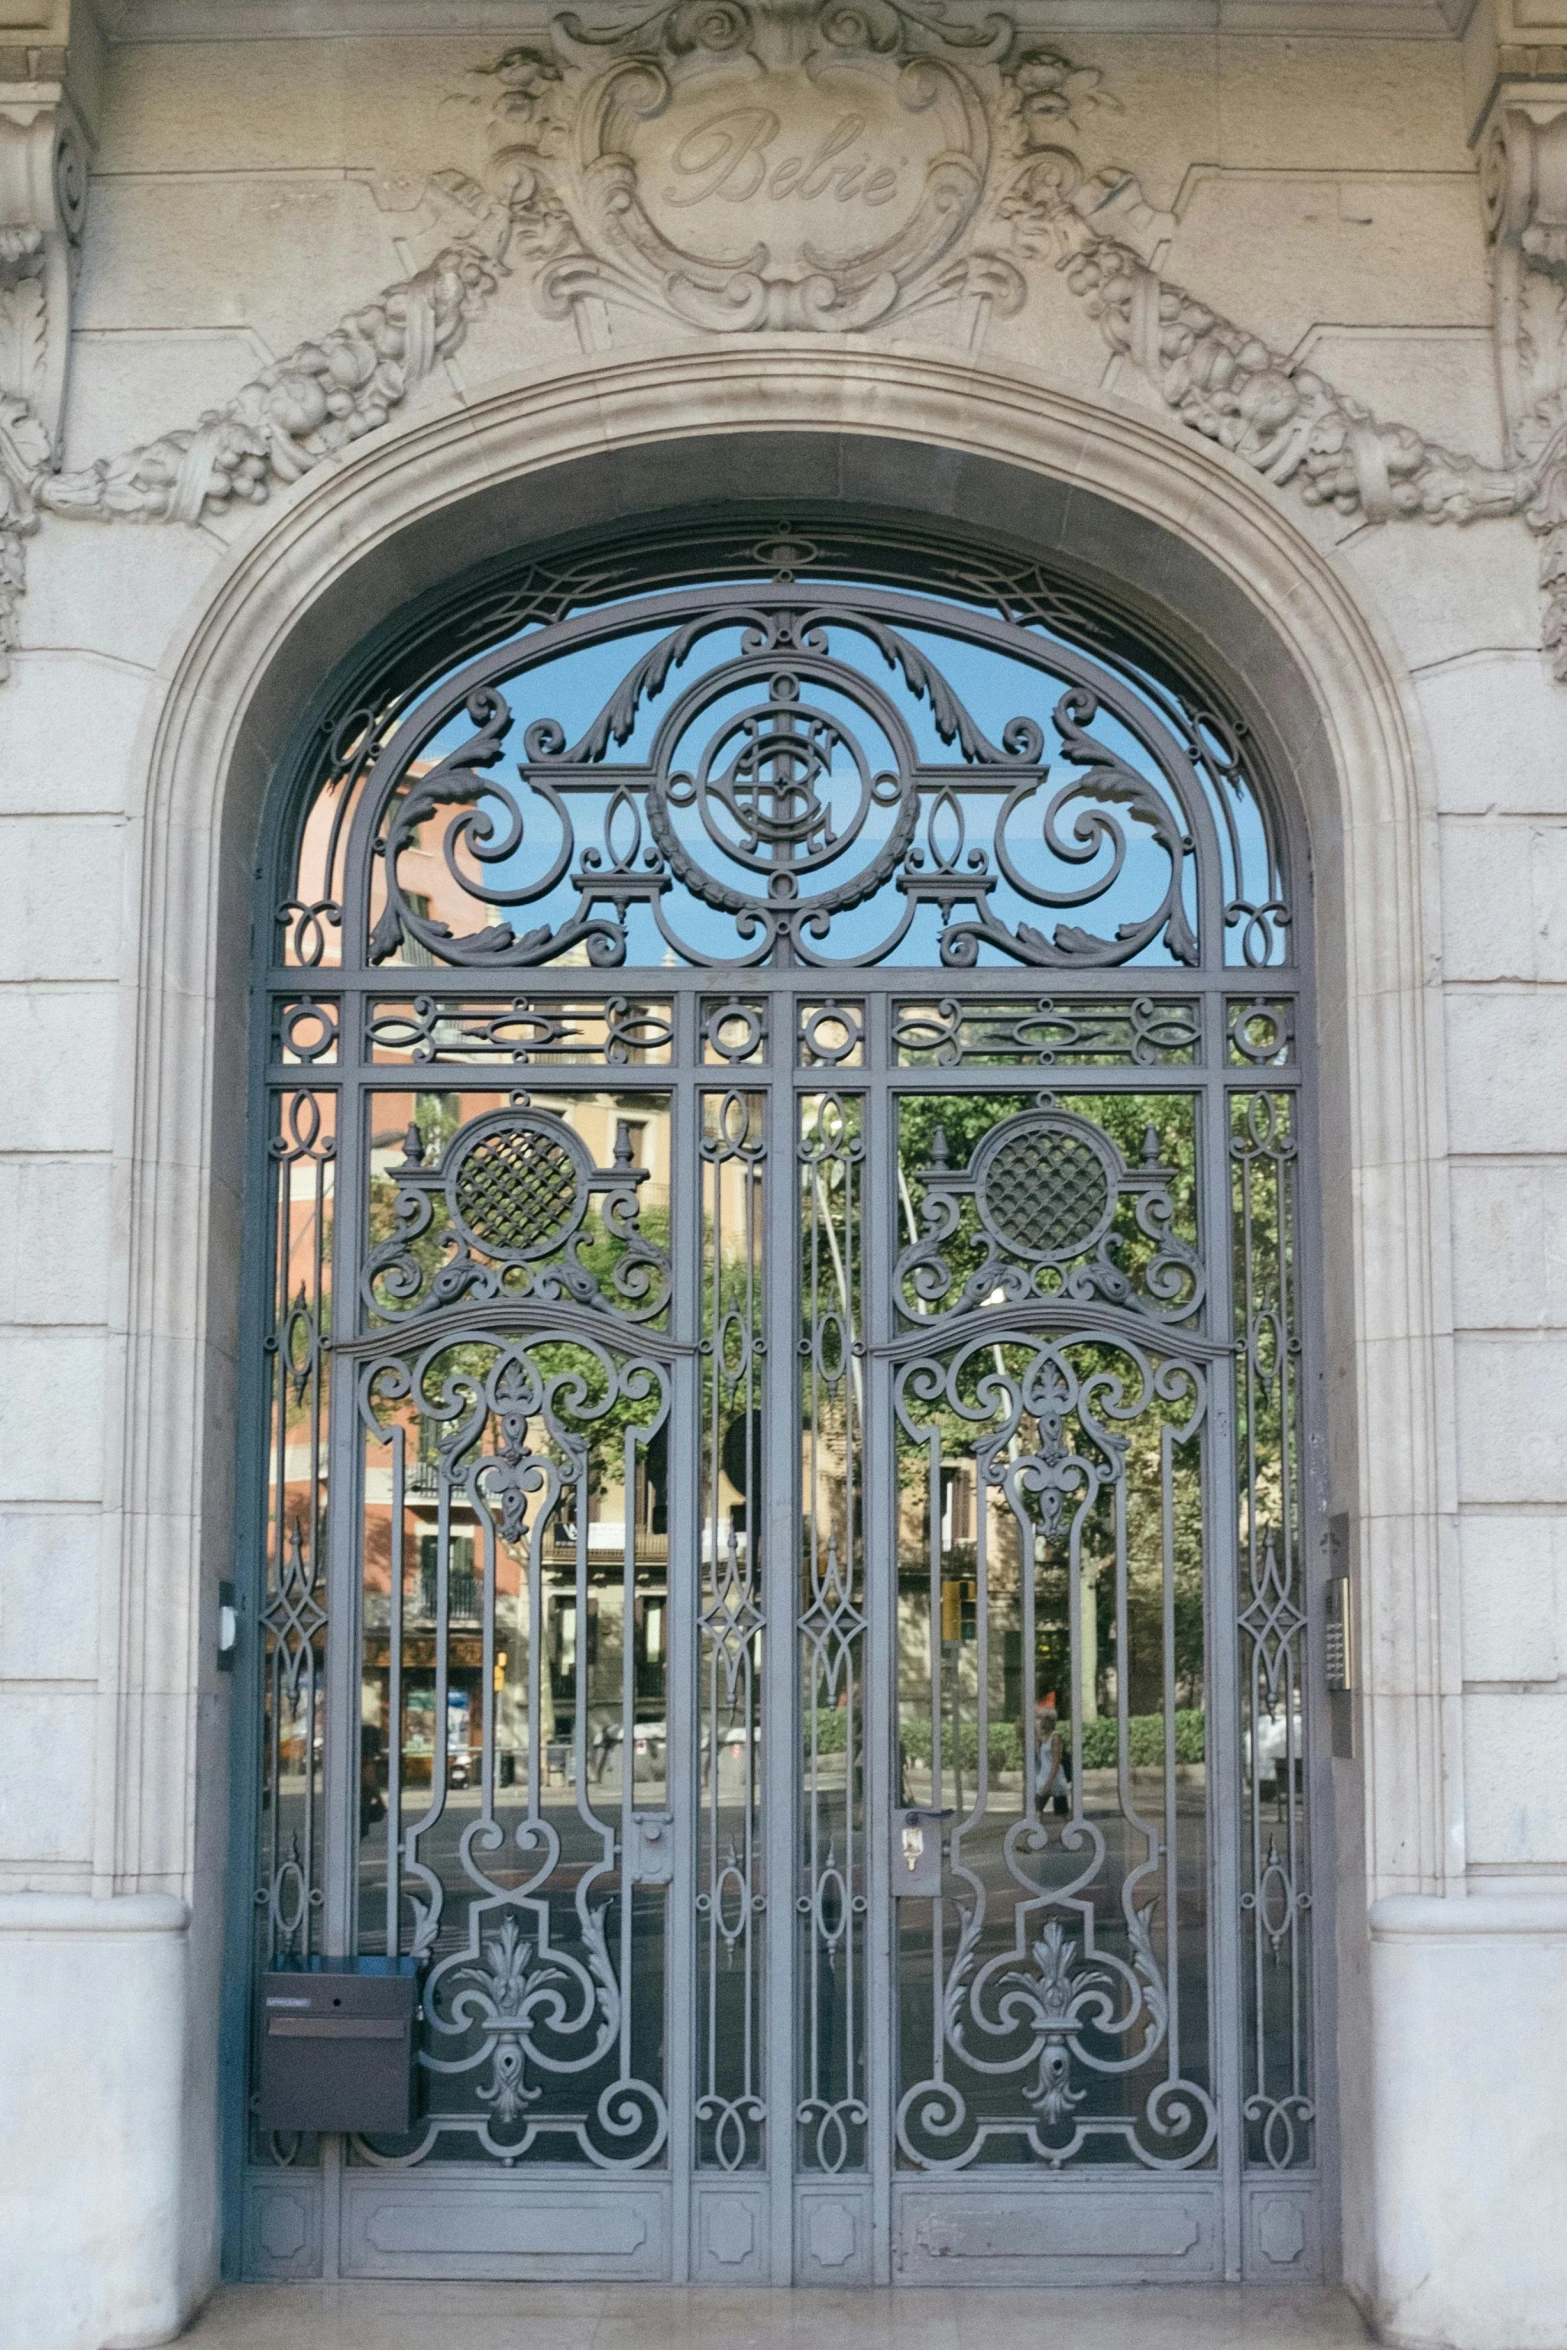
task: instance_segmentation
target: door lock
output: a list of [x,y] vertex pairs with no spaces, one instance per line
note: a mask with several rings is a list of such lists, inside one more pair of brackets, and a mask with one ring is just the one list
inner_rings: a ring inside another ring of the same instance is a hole
[[952,1815],[950,1810],[903,1809],[894,1815],[893,1856],[893,1883],[896,1896],[939,1898],[942,1890],[943,1839],[940,1824]]

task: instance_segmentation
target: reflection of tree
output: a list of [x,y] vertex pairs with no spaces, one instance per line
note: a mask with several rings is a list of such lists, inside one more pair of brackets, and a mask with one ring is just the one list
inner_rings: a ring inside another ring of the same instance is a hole
[[[1195,1099],[1188,1094],[1137,1094],[1054,1095],[1055,1107],[1096,1125],[1115,1145],[1124,1163],[1133,1169],[1146,1159],[1152,1134],[1154,1158],[1168,1170],[1173,1233],[1193,1247],[1198,1246]],[[906,1243],[919,1236],[924,1172],[944,1152],[951,1167],[967,1167],[984,1136],[1001,1121],[1036,1106],[1037,1094],[927,1095],[903,1098],[899,1114],[899,1198],[901,1235]],[[1136,1282],[1141,1279],[1159,1246],[1137,1223],[1135,1198],[1123,1193],[1105,1244],[1117,1264]],[[953,1271],[952,1299],[990,1252],[974,1200],[963,1199],[954,1232],[941,1248]]]
[[826,1095],[801,1103],[801,1276],[799,1286],[800,1409],[805,1451],[804,1532],[808,1599],[812,1545],[818,1549],[817,1574],[824,1572],[829,1530],[837,1537],[846,1593],[858,1598],[862,1505],[858,1446],[863,1414],[863,1360],[854,1350],[861,1331],[861,1239],[859,1227],[863,1111],[857,1096]]
[[[1201,1705],[1204,1663],[1203,1525],[1199,1451],[1194,1439],[1181,1440],[1192,1405],[1145,1394],[1137,1418],[1114,1424],[1114,1451],[1073,1412],[1063,1417],[1059,1450],[1097,1468],[1106,1479],[1084,1509],[1081,1481],[1066,1494],[1058,1517],[1031,1495],[1032,1464],[1053,1447],[1027,1410],[1004,1445],[994,1441],[1006,1418],[1002,1397],[1020,1390],[1028,1374],[1031,1350],[1007,1343],[965,1364],[957,1391],[966,1411],[951,1405],[921,1411],[927,1425],[941,1427],[944,1464],[979,1456],[989,1467],[976,1499],[989,1513],[987,1552],[993,1649],[1021,1631],[1021,1527],[1001,1481],[1011,1478],[1034,1561],[1037,1693],[1057,1686],[1065,1712],[1072,1660],[1068,1652],[1072,1529],[1077,1523],[1084,1625],[1077,1666],[1086,1715],[1111,1705],[1112,1671],[1124,1668],[1131,1711],[1150,1714],[1163,1706],[1165,1577],[1162,1438],[1171,1429],[1173,1675],[1177,1705]],[[1101,1375],[1122,1380],[1128,1400],[1137,1400],[1137,1380],[1124,1353],[1111,1344],[1078,1343],[1069,1350],[1073,1369],[1085,1385]],[[1118,1648],[1116,1568],[1116,1481],[1119,1473],[1125,1521],[1127,1648],[1123,1659]],[[906,1432],[899,1431],[905,1496],[925,1495],[926,1458]],[[942,1552],[943,1575],[968,1582],[978,1571],[975,1543],[948,1543]],[[910,1563],[926,1551],[930,1534],[923,1507],[917,1528],[905,1509],[904,1548]],[[1026,1686],[1011,1691],[1009,1711],[1028,1701]]]
[[[629,1391],[616,1371],[594,1351],[565,1337],[527,1339],[526,1352],[546,1401],[546,1412],[531,1414],[518,1441],[504,1436],[501,1442],[525,1448],[529,1457],[555,1465],[563,1479],[562,1505],[569,1508],[580,1464],[589,1499],[619,1485],[625,1470],[627,1437],[645,1446],[662,1408],[662,1392],[655,1380],[646,1392]],[[463,1479],[480,1458],[494,1457],[500,1450],[495,1411],[480,1413],[476,1402],[502,1349],[495,1339],[480,1338],[451,1340],[427,1365],[418,1389],[399,1415],[410,1428],[421,1457],[431,1460],[446,1450],[448,1472],[455,1481]],[[448,1449],[467,1435],[460,1454]]]
[[721,1136],[708,1136],[712,1155],[704,1169],[704,1209],[702,1223],[702,1338],[705,1357],[702,1416],[704,1516],[715,1562],[727,1537],[729,1518],[741,1517],[735,1534],[759,1532],[760,1474],[763,1452],[758,1351],[763,1329],[763,1292],[760,1257],[761,1184],[750,1124],[757,1113],[749,1106],[744,1133],[731,1149]]
[[[462,1124],[462,1100],[457,1094],[438,1093],[420,1096],[414,1101],[411,1127],[417,1127],[426,1158],[434,1162],[441,1158]],[[367,1257],[398,1231],[395,1208],[399,1185],[391,1166],[376,1167],[372,1159],[367,1208]],[[448,1231],[439,1223],[408,1245],[427,1283],[442,1262]],[[372,1150],[407,1140],[394,1134],[372,1136]]]
[[[1128,1703],[1133,1714],[1153,1713],[1163,1707],[1164,1577],[1161,1447],[1161,1428],[1177,1416],[1156,1402],[1125,1431],[1128,1679]],[[1202,1505],[1197,1445],[1175,1446],[1172,1460],[1173,1666],[1177,1706],[1201,1706],[1204,1674],[1204,1573]],[[1084,1530],[1084,1556],[1094,1563],[1100,1662],[1098,1697],[1102,1709],[1108,1701],[1107,1667],[1116,1661],[1114,1607],[1115,1581],[1114,1530],[1107,1493]]]
[[[899,1206],[903,1241],[912,1242],[919,1234],[918,1211],[923,1192],[920,1176],[938,1154],[938,1131],[943,1137],[952,1164],[966,1166],[985,1133],[1001,1119],[1027,1110],[1031,1097],[1020,1094],[998,1095],[947,1095],[904,1097],[900,1103],[898,1123]],[[974,1248],[974,1262],[978,1262],[977,1223],[971,1201],[965,1203],[960,1230]]]
[[1238,1097],[1233,1105],[1234,1279],[1238,1332],[1246,1351],[1237,1388],[1237,1440],[1242,1469],[1240,1532],[1243,1551],[1255,1540],[1259,1562],[1270,1529],[1280,1534],[1288,1524],[1293,1557],[1298,1541],[1298,1489],[1290,1454],[1297,1439],[1294,1423],[1294,1386],[1300,1342],[1293,1309],[1296,1277],[1293,1218],[1293,1139],[1289,1096]]
[[[1165,1572],[1162,1437],[1171,1428],[1173,1674],[1177,1706],[1201,1707],[1204,1675],[1204,1536],[1199,1443],[1178,1438],[1190,1417],[1190,1399],[1175,1403],[1149,1393],[1137,1418],[1113,1423],[1125,1506],[1126,1656],[1118,1655],[1114,1478],[1108,1478],[1083,1517],[1080,1532],[1083,1637],[1076,1663],[1084,1714],[1111,1705],[1112,1671],[1123,1670],[1131,1712],[1150,1715],[1163,1708]],[[1174,1230],[1196,1247],[1196,1105],[1189,1094],[1058,1095],[1056,1105],[1099,1126],[1130,1166],[1143,1160],[1150,1127],[1158,1160],[1169,1168]],[[1037,1096],[1010,1093],[919,1095],[901,1102],[899,1124],[900,1205],[905,1239],[914,1237],[925,1170],[944,1143],[949,1164],[963,1167],[996,1123],[1034,1107]],[[992,1694],[991,1722],[1054,1686],[1065,1711],[1073,1664],[1069,1656],[1070,1528],[1076,1504],[1051,1528],[1036,1503],[1027,1503],[1035,1570],[1036,1654],[1020,1675],[1007,1674]],[[1039,1422],[1026,1412],[993,1468],[988,1505],[993,1657],[1021,1627],[1019,1527],[993,1480],[1043,1444]],[[1000,1346],[973,1357],[963,1372],[962,1410],[938,1398],[920,1416],[940,1431],[943,1463],[971,1461],[1004,1416],[998,1401],[983,1410],[986,1370],[1010,1387],[1024,1375],[1026,1348]],[[907,1566],[922,1572],[929,1536],[925,1456],[900,1427],[898,1438],[904,1496],[902,1542]],[[943,1247],[960,1280],[984,1259],[985,1245],[972,1199],[963,1202],[958,1232]],[[1120,1265],[1134,1273],[1154,1247],[1135,1225],[1133,1203],[1123,1200],[1114,1231]],[[1079,1377],[1128,1372],[1128,1358],[1115,1346],[1084,1341],[1070,1350]],[[1071,1413],[1061,1429],[1061,1446],[1110,1467],[1103,1444]],[[975,1546],[949,1542],[942,1557],[945,1577],[972,1578]]]

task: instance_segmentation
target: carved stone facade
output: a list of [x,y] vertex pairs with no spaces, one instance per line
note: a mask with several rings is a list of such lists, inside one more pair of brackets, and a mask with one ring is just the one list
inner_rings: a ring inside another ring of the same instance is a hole
[[[372,640],[396,655],[421,599],[485,594],[470,650],[558,619],[577,590],[533,554],[569,537],[605,597],[631,591],[641,538],[740,512],[776,586],[835,581],[835,516],[902,546],[1005,547],[946,586],[1080,648],[1113,611],[1218,680],[1307,849],[1320,1085],[1300,1157],[1322,1232],[1323,1487],[1362,1678],[1338,1725],[1318,1890],[1336,1933],[1322,2212],[1265,2181],[1234,2262],[1250,2276],[1341,2279],[1387,2340],[1454,2350],[1567,2350],[1567,2254],[1559,2221],[1567,1897],[1567,743],[1567,21],[1553,0],[1347,0],[1226,16],[1181,0],[692,0],[388,7],[378,0],[0,0],[0,870],[0,1763],[0,2278],[29,2350],[100,2350],[170,2339],[217,2276],[233,2076],[219,2073],[231,1716],[218,1639],[245,1476],[232,1369],[254,1276],[245,1195],[252,885],[303,741],[378,747],[404,706],[327,705]],[[671,2274],[840,2277],[874,2256],[821,2184],[764,2240],[734,2178],[686,2206],[650,2171],[624,2223],[679,2243]],[[865,872],[1046,985],[1059,942],[951,908],[1001,881],[973,831],[936,853],[867,766]],[[629,927],[677,881],[715,914],[756,913],[675,838],[689,778],[671,767],[633,844],[605,818],[572,881]],[[1107,969],[1168,947],[1189,972],[1206,954],[1177,874],[1196,850],[1119,769],[1099,795],[1159,874],[1159,921],[1100,940]],[[1065,2017],[1096,1998],[1092,1934],[1039,1939],[1021,1998],[1054,2030],[1036,2089],[1045,2136],[1070,2120]],[[288,2177],[233,2258],[274,2276],[379,2258]],[[533,981],[552,955],[589,977],[624,947],[601,910],[569,933],[524,928],[532,873],[464,947]],[[410,833],[372,852],[386,968],[441,953]],[[997,735],[983,785],[1005,802],[1011,761],[1093,769],[1091,741],[1065,702],[1052,724]],[[607,733],[573,759],[520,708],[492,771],[586,791]],[[778,888],[753,933],[808,964],[869,892],[825,904]],[[1223,1091],[1282,1049],[1262,997],[1216,1034]],[[931,2266],[1017,2222],[976,2208],[917,2222]],[[510,2007],[491,2085],[502,2120],[524,2115],[524,2035]],[[429,753],[464,821],[482,827],[463,726]],[[1222,804],[1230,715],[1181,713]],[[612,1136],[582,1179],[608,1213],[637,1173]],[[641,1884],[678,1881],[661,1814],[646,1813]],[[472,1947],[510,1999],[541,1950]],[[398,1176],[417,1206],[451,1170],[433,1147]],[[420,1043],[446,1018],[433,993],[386,1016]],[[978,1197],[965,1165],[935,1178],[955,1219]],[[929,986],[931,1034],[961,1044],[961,1016]],[[1097,854],[1103,805],[1055,845]],[[1327,1724],[1326,1619],[1307,1631]],[[1286,1874],[1262,1841],[1253,1909]],[[937,702],[911,638],[901,679]]]
[[990,314],[1013,316],[1030,291],[1019,261],[1053,262],[1105,335],[1186,426],[1341,516],[1450,523],[1523,514],[1542,538],[1547,650],[1567,675],[1567,551],[1559,537],[1567,505],[1562,403],[1567,347],[1557,291],[1567,272],[1567,100],[1504,92],[1493,109],[1482,165],[1483,196],[1497,249],[1497,332],[1512,462],[1493,467],[1374,412],[1158,270],[1178,223],[1144,199],[1133,156],[1089,173],[1077,137],[1084,116],[1120,108],[1101,68],[1035,39],[1004,11],[963,19],[896,0],[680,0],[641,19],[597,26],[562,13],[538,45],[514,45],[465,76],[462,95],[482,116],[487,154],[480,173],[447,166],[428,175],[424,200],[452,238],[426,265],[317,332],[193,424],[79,470],[58,472],[71,270],[86,208],[84,143],[66,100],[0,111],[0,188],[15,227],[0,227],[0,398],[0,572],[10,589],[0,646],[24,585],[23,544],[44,514],[191,523],[231,504],[258,503],[389,418],[459,343],[484,306],[522,280],[545,317],[572,317],[587,348],[608,347],[607,314],[621,308],[717,333],[902,330],[925,313],[955,308],[971,345]]

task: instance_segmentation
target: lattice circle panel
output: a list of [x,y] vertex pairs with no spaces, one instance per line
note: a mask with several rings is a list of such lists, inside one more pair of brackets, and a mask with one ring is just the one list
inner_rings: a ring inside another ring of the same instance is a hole
[[1016,1251],[1032,1257],[1061,1257],[1088,1247],[1106,1222],[1112,1205],[1111,1179],[1100,1156],[1082,1138],[1056,1128],[1033,1128],[1001,1144],[990,1160],[981,1178],[980,1205],[984,1219],[998,1239]]
[[538,1256],[557,1246],[579,1223],[584,1203],[579,1171],[570,1150],[558,1138],[531,1125],[518,1125],[479,1138],[456,1171],[452,1197],[455,1216],[469,1240],[490,1254],[519,1258]]

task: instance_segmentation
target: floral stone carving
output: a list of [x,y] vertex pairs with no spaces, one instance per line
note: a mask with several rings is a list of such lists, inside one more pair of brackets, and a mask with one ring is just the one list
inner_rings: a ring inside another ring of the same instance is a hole
[[1301,367],[1158,272],[1150,260],[1175,230],[1175,218],[1148,205],[1132,173],[1113,169],[1087,179],[1075,154],[1057,147],[1034,158],[1000,202],[1023,253],[1054,256],[1070,287],[1097,319],[1110,349],[1127,357],[1187,426],[1230,450],[1277,483],[1297,482],[1305,502],[1377,522],[1409,518],[1458,522],[1521,511],[1535,495],[1535,475],[1529,467],[1496,469],[1430,442],[1412,427],[1382,421],[1314,371]]
[[[1082,109],[1117,105],[1098,71],[1024,35],[1003,9],[949,16],[931,0],[680,0],[610,29],[558,15],[545,45],[517,45],[465,80],[462,94],[483,109],[487,157],[479,175],[455,167],[432,173],[426,194],[451,230],[436,258],[260,372],[221,407],[124,454],[71,473],[51,471],[59,430],[34,389],[0,376],[0,676],[15,638],[26,542],[47,515],[189,523],[268,496],[390,419],[509,279],[523,278],[546,316],[572,315],[590,348],[617,306],[716,332],[862,332],[955,304],[972,340],[988,314],[1022,306],[1028,262],[1053,261],[1106,336],[1180,421],[1311,503],[1378,523],[1416,517],[1438,524],[1520,513],[1546,537],[1547,647],[1567,678],[1567,409],[1555,384],[1512,421],[1512,464],[1494,469],[1387,422],[1159,273],[1157,260],[1175,227],[1123,168],[1088,175],[1070,140]],[[1498,241],[1521,256],[1514,274],[1560,275],[1557,246],[1513,222],[1504,145],[1488,166]],[[27,255],[8,260],[0,227],[0,286],[27,273]]]

